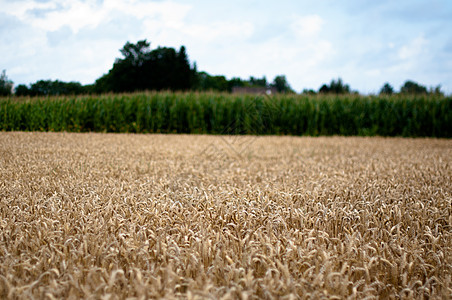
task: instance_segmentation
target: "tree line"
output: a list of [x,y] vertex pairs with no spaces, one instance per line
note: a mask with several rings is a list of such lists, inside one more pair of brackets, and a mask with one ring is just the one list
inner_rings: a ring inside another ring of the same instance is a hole
[[[5,96],[13,94],[20,96],[44,96],[112,93],[117,93],[150,90],[161,90],[184,91],[190,90],[201,91],[214,90],[212,91],[230,92],[236,87],[263,88],[273,88],[279,93],[295,93],[284,75],[277,75],[272,82],[268,82],[265,76],[261,78],[256,78],[252,76],[247,80],[236,77],[229,80],[223,75],[211,75],[204,71],[198,72],[196,64],[191,65],[185,47],[181,46],[179,50],[168,47],[159,47],[151,51],[150,44],[146,39],[134,43],[127,42],[120,51],[123,57],[116,59],[111,69],[105,74],[96,80],[94,84],[83,85],[78,82],[65,82],[57,80],[40,80],[29,85],[21,84],[14,88],[13,82],[7,78],[5,70],[0,76],[0,96]],[[359,94],[352,89],[339,78],[333,80],[328,84],[323,84],[318,91],[304,89],[302,94]],[[400,93],[407,94],[443,94],[439,86],[429,89],[413,81],[407,80],[400,89]],[[385,83],[380,90],[379,94],[388,95],[397,93],[389,83]]]

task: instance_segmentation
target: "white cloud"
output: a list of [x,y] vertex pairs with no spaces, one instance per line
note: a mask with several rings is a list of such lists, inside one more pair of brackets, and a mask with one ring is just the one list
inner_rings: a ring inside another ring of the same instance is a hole
[[15,1],[1,1],[0,11],[16,17],[20,19],[25,19],[28,12],[35,10],[49,10],[56,9],[58,3],[54,2],[37,2],[29,0],[19,0]]
[[401,47],[398,52],[398,57],[402,60],[411,60],[416,59],[424,53],[428,44],[428,41],[421,35],[414,39],[408,44]]
[[35,28],[38,28],[47,31],[54,31],[66,25],[76,32],[81,28],[88,25],[96,25],[99,21],[99,15],[95,13],[98,12],[91,1],[72,1],[70,2],[58,0],[59,1],[51,1],[43,3],[32,1],[10,1],[3,9],[3,10],[15,16],[23,22],[31,25]]
[[254,31],[254,27],[252,23],[244,21],[246,22],[216,22],[209,24],[197,24],[189,25],[184,28],[180,28],[184,34],[188,35],[197,39],[201,40],[205,43],[217,40],[226,40],[232,41],[243,40],[248,38],[252,35]]
[[324,25],[324,20],[318,15],[307,15],[309,16],[295,17],[294,16],[294,21],[292,23],[292,29],[296,35],[303,38],[310,37],[314,36],[320,33],[323,23]]
[[[89,27],[93,28],[104,22],[110,20],[119,12],[140,19],[148,19],[157,18],[160,22],[161,26],[170,26],[183,27],[181,22],[192,6],[168,1],[159,2],[139,0],[106,0],[101,3],[95,0],[75,0],[71,1],[59,0],[44,3],[32,1],[12,1],[8,2],[0,10],[15,16],[24,22],[30,24],[34,27],[47,31],[55,31],[64,26],[69,26],[74,33],[85,27]],[[41,11],[38,15],[37,11]]]

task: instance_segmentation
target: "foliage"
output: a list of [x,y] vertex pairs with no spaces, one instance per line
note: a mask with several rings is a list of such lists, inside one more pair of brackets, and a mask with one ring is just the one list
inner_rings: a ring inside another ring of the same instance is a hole
[[400,93],[407,94],[427,94],[427,88],[424,86],[420,85],[417,83],[413,81],[407,80],[401,88],[400,91]]
[[197,81],[196,89],[202,91],[211,91],[209,90],[223,92],[230,91],[230,85],[228,81],[225,76],[212,76],[205,72],[199,72],[196,77],[196,83]]
[[256,78],[252,76],[251,76],[248,82],[250,87],[267,87],[268,85],[266,77],[264,76],[261,78]]
[[231,91],[233,87],[245,87],[249,86],[249,81],[244,80],[238,77],[234,77],[228,81],[228,86],[230,91]]
[[10,80],[8,78],[6,74],[6,70],[3,70],[1,75],[0,76],[0,96],[6,96],[11,95],[13,86],[13,82]]
[[439,85],[437,86],[433,88],[433,87],[429,89],[429,94],[439,96],[444,96],[444,94],[442,90],[441,89],[441,85]]
[[331,81],[329,86],[325,84],[323,84],[319,90],[319,93],[323,93],[342,94],[347,94],[351,93],[350,86],[346,84],[343,83],[341,77],[336,80],[332,79],[334,80]]
[[273,88],[274,86],[278,92],[279,93],[292,93],[293,91],[286,79],[285,75],[279,75],[277,76],[276,76],[272,84]]
[[234,77],[230,80],[227,80],[225,76],[212,76],[205,72],[199,72],[197,75],[197,84],[195,89],[201,91],[210,91],[231,92],[234,87],[265,87],[267,88],[272,86],[277,88],[278,92],[283,93],[289,92],[293,92],[284,75],[277,76],[272,84],[268,84],[265,75],[261,78],[257,78],[252,76],[247,80],[242,79],[238,77]]
[[389,83],[385,83],[382,87],[379,93],[383,95],[392,95],[394,93],[394,89],[393,88]]
[[151,52],[150,47],[150,43],[145,40],[136,42],[138,44],[133,44],[128,41],[120,51],[124,58],[122,59],[117,59],[117,64],[122,62],[137,67],[141,67],[146,61],[150,59],[150,54]]
[[98,79],[95,84],[95,91],[99,93],[108,92],[127,92],[149,90],[162,90],[166,89],[175,90],[187,90],[192,88],[195,84],[196,72],[196,68],[190,66],[185,47],[181,46],[178,52],[174,48],[160,47],[154,50],[150,50],[150,44],[145,39],[134,44],[127,42],[120,51],[124,58],[117,59],[109,73]]
[[29,131],[72,131],[79,132],[94,131],[99,132],[184,133],[235,134],[330,135],[401,136],[411,136],[452,137],[452,97],[397,95],[393,96],[369,97],[350,95],[336,96],[281,95],[271,98],[262,96],[221,94],[217,93],[166,93],[143,93],[77,97],[65,97],[26,99],[10,99],[0,100],[0,130]]
[[23,84],[17,86],[15,93],[18,96],[48,96],[71,95],[77,95],[86,94],[90,92],[87,86],[83,86],[78,82],[63,82],[58,80],[54,81],[48,80],[40,80],[34,83],[29,87]]
[[21,84],[17,86],[15,90],[15,95],[18,96],[29,96],[31,94],[30,89],[27,85],[23,84]]
[[316,95],[316,91],[312,89],[303,89],[302,94],[305,95]]

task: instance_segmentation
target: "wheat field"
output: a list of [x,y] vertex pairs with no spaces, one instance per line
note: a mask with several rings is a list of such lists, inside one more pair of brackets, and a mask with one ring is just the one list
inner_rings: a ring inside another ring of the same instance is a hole
[[0,132],[0,299],[56,298],[117,299],[364,299],[381,298],[404,299],[452,299],[452,141],[437,139],[331,137],[304,137],[104,134]]

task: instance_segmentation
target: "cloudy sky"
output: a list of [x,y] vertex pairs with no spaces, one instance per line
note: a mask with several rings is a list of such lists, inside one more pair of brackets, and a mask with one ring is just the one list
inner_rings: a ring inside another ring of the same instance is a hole
[[166,46],[178,48],[185,44],[191,62],[196,61],[198,69],[214,75],[224,75],[229,79],[235,76],[245,78],[266,76],[270,82],[278,74],[285,74],[292,87],[298,92],[305,88],[317,90],[323,84],[340,77],[354,89],[364,93],[376,93],[386,81],[397,90],[408,78],[429,87],[440,85],[445,93],[452,94],[452,1],[448,0],[316,0],[281,0],[277,1],[237,0],[219,1],[197,0],[102,0],[0,0],[0,70],[6,69],[7,76],[16,84],[28,84],[41,79],[78,81],[84,84],[92,83],[111,68],[115,58],[120,57],[119,49],[126,43],[146,39],[151,42],[151,47]]

